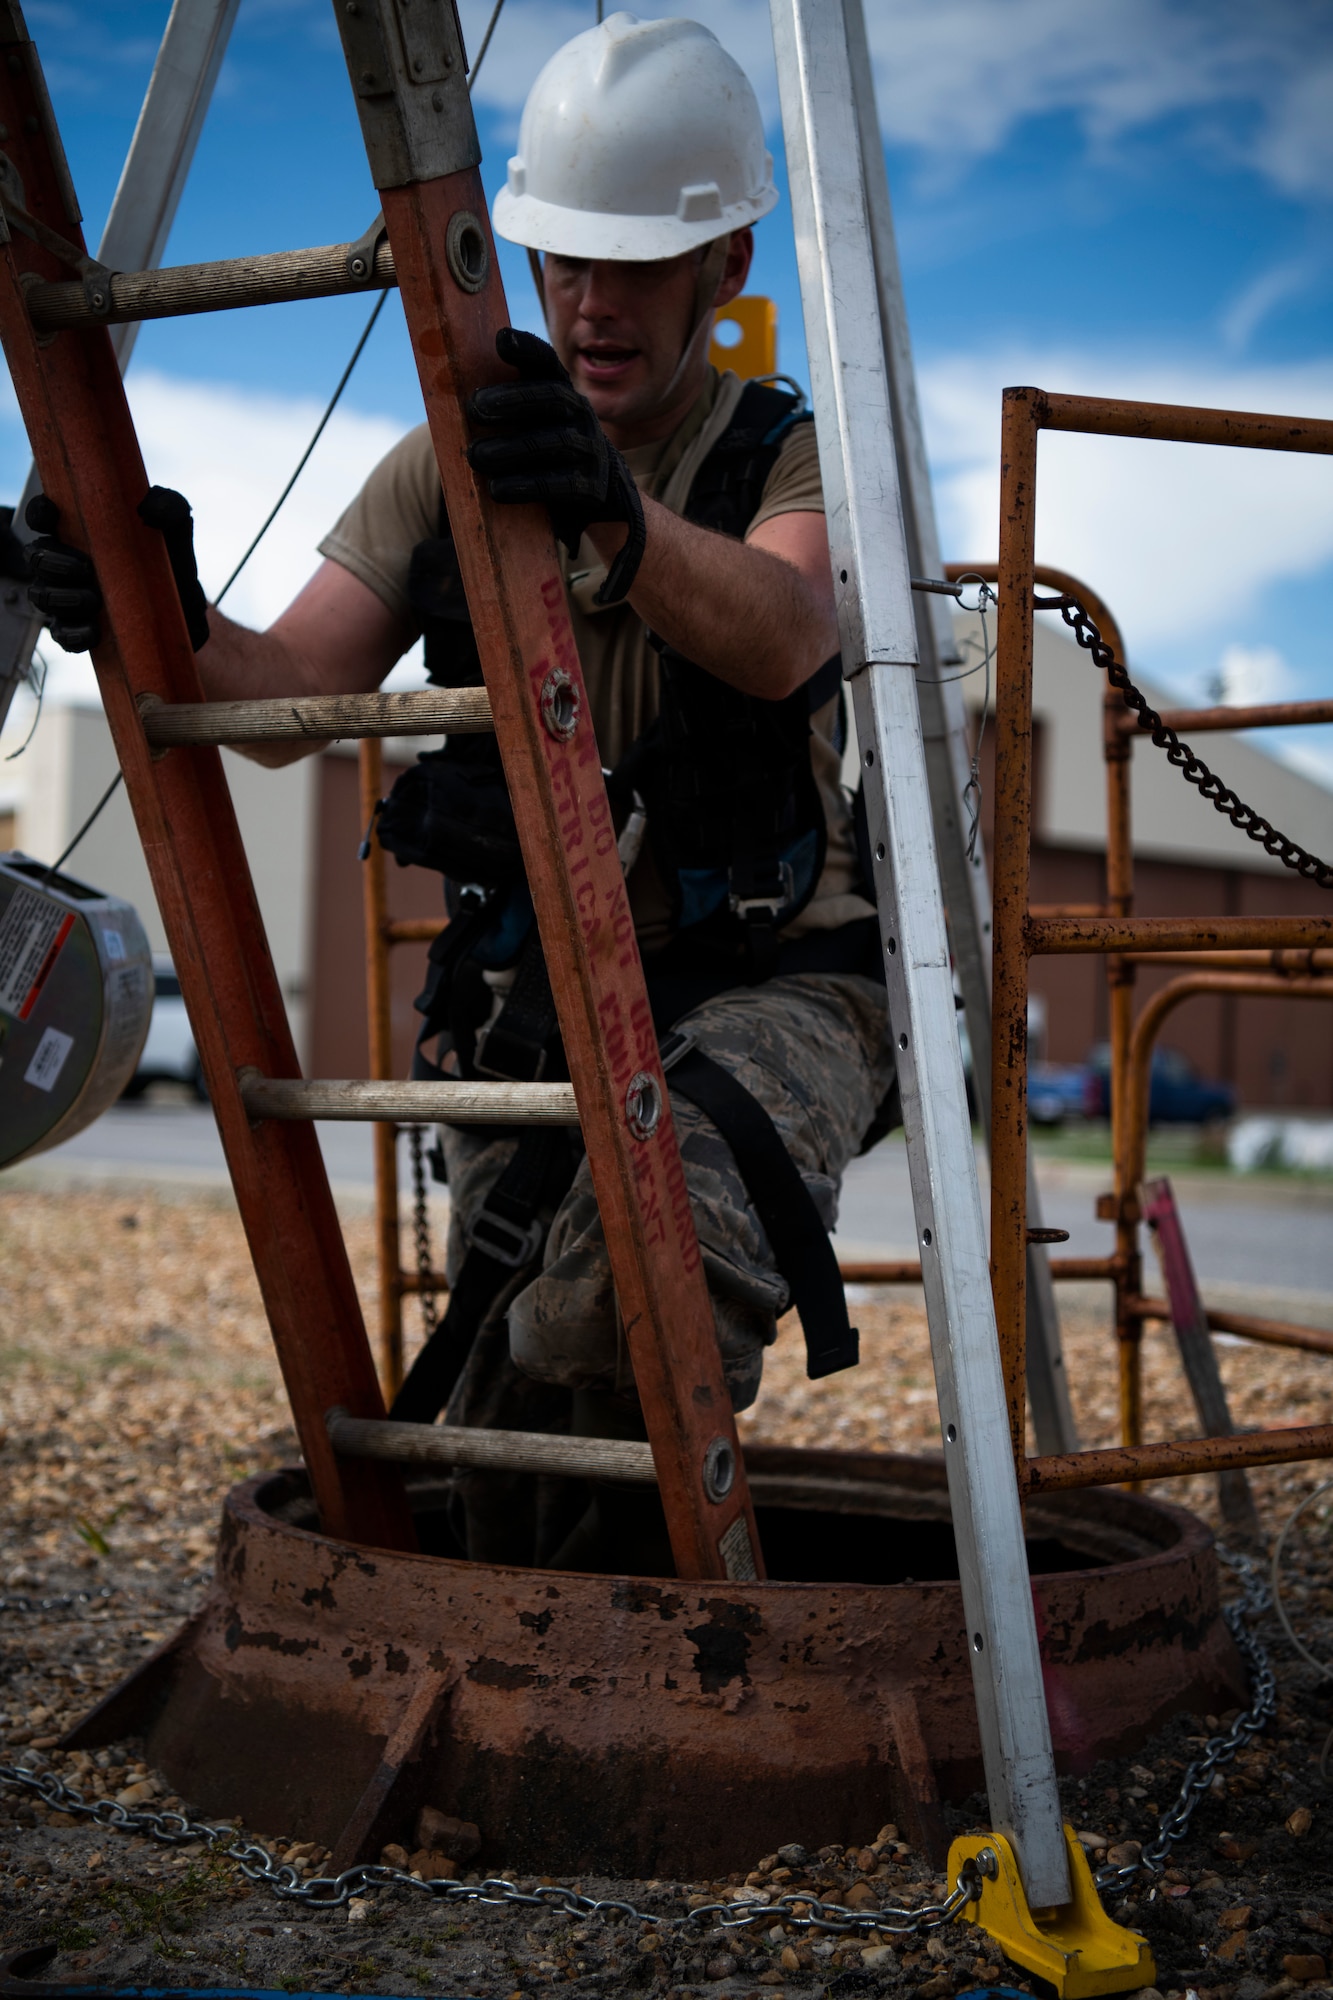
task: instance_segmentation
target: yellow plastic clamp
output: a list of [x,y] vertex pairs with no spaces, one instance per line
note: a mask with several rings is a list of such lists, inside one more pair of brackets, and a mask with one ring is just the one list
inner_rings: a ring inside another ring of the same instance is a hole
[[965,1863],[975,1862],[981,1870],[980,1893],[961,1911],[961,1920],[975,1923],[1000,1945],[1008,1958],[1052,1985],[1062,2000],[1081,2000],[1153,1986],[1157,1973],[1150,1948],[1143,1937],[1114,1922],[1103,1909],[1086,1856],[1070,1825],[1064,1827],[1073,1895],[1070,1903],[1051,1910],[1030,1910],[1012,1848],[997,1834],[961,1837],[952,1844],[948,1861],[948,1880],[955,1883]]
[[718,311],[710,344],[709,360],[720,370],[731,370],[743,380],[772,376],[777,370],[778,311],[775,301],[759,295],[743,295]]

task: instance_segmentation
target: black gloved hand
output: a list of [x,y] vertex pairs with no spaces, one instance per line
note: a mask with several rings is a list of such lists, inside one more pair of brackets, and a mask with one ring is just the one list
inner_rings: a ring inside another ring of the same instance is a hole
[[197,653],[208,640],[210,633],[206,598],[198,577],[193,538],[193,517],[188,501],[178,491],[154,485],[136,508],[140,518],[146,525],[161,530],[193,650]]
[[27,524],[37,537],[25,548],[29,603],[45,619],[52,639],[68,653],[86,652],[99,642],[103,598],[91,558],[58,539],[59,509],[45,494],[34,495],[24,513]]
[[556,534],[573,557],[587,528],[594,523],[625,522],[630,532],[611,564],[596,601],[605,605],[622,600],[632,586],[645,546],[644,517],[638,491],[624,459],[606,437],[589,401],[576,391],[551,345],[532,334],[505,327],[495,337],[498,357],[519,372],[519,382],[480,389],[468,400],[467,413],[474,423],[490,426],[493,434],[479,439],[467,451],[470,464],[487,482],[493,500],[506,504],[545,503]]
[[[43,494],[30,501],[24,518],[38,536],[26,549],[29,601],[47,620],[52,638],[68,652],[88,651],[98,642],[103,598],[91,557],[58,539],[59,512],[54,503]],[[175,490],[152,486],[136,511],[145,524],[161,531],[193,649],[197,652],[210,636],[206,599],[198,579],[193,544],[193,523],[189,503]]]

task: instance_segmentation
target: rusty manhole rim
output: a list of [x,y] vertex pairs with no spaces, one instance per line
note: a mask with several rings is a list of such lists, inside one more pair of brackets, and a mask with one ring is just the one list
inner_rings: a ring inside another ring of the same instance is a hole
[[[1029,1541],[1045,1526],[1075,1527],[1096,1507],[1101,1518],[1109,1499],[1116,1512],[1130,1511],[1143,1526],[1125,1531],[1149,1546],[1114,1560],[1097,1556],[1085,1567],[1034,1572],[1032,1583],[1042,1589],[1083,1578],[1113,1579],[1119,1571],[1141,1575],[1158,1565],[1168,1567],[1214,1556],[1216,1537],[1206,1521],[1186,1508],[1158,1497],[1114,1487],[1073,1489],[1041,1496],[1028,1504]],[[333,1536],[263,1505],[261,1495],[284,1482],[297,1489],[290,1498],[314,1505],[305,1466],[292,1465],[257,1474],[228,1490],[223,1513],[244,1516],[246,1524],[300,1537],[314,1545],[394,1563],[424,1564],[430,1573],[466,1578],[567,1579],[596,1586],[631,1583],[676,1585],[700,1581],[670,1576],[554,1569],[472,1560],[418,1550],[407,1553],[370,1548]],[[849,1452],[830,1447],[749,1445],[744,1453],[758,1509],[785,1503],[765,1496],[765,1488],[802,1470],[857,1476],[858,1493],[878,1487],[926,1499],[938,1495],[942,1505],[919,1516],[926,1525],[952,1525],[944,1453]],[[958,1588],[958,1577],[942,1576],[878,1583],[844,1579],[765,1579],[761,1582],[711,1581],[712,1593],[838,1592],[919,1592]],[[447,1483],[446,1469],[433,1467],[408,1484],[408,1497]],[[816,1504],[803,1509],[831,1518],[874,1518],[864,1507],[835,1508]],[[1143,1532],[1150,1520],[1169,1533],[1156,1540]],[[885,1519],[911,1519],[885,1509]]]

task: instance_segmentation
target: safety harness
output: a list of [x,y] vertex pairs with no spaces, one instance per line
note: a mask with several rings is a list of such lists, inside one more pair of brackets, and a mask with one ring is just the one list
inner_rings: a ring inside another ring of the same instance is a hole
[[[873,918],[785,944],[779,934],[812,896],[824,864],[828,832],[810,760],[811,716],[841,692],[840,662],[831,659],[807,685],[782,702],[763,701],[731,689],[654,638],[662,662],[659,716],[606,779],[619,821],[643,824],[672,903],[672,942],[644,963],[670,1089],[706,1113],[729,1146],[801,1319],[812,1380],[856,1364],[859,1351],[832,1245],[808,1190],[767,1111],[741,1083],[673,1027],[680,1015],[720,992],[794,971],[881,972]],[[425,865],[443,873],[450,923],[431,946],[413,1076],[440,1079],[444,1071],[425,1052],[433,1041],[452,1051],[459,1076],[525,1081],[569,1075],[495,738],[463,735],[420,757],[378,809],[379,839],[402,865]],[[578,1134],[544,1128],[525,1131],[470,1227],[469,1247],[440,1326],[417,1358],[392,1408],[395,1419],[432,1422],[453,1392],[480,1324],[521,1272],[538,1260],[551,1217],[572,1182],[580,1154]],[[684,517],[742,539],[788,430],[806,417],[800,396],[752,382],[693,481]],[[407,592],[422,623],[428,678],[439,686],[480,686],[483,676],[444,511],[439,534],[414,550]]]

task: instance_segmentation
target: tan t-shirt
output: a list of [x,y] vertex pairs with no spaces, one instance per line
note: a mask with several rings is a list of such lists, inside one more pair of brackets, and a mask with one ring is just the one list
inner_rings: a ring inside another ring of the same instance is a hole
[[[320,546],[320,552],[367,584],[405,624],[415,622],[406,587],[411,555],[416,543],[439,533],[441,490],[429,429],[423,424],[403,438],[384,458]],[[627,602],[600,608],[594,601],[606,568],[586,539],[575,559],[564,561],[569,607],[602,762],[612,768],[658,713],[659,664],[643,621]],[[873,906],[852,892],[858,873],[849,803],[840,783],[840,757],[833,741],[839,707],[835,698],[812,718],[812,764],[827,819],[828,845],[825,866],[812,901],[784,931],[785,937],[833,928],[874,913]],[[641,491],[681,515],[692,483],[708,452],[729,426],[744,385],[735,375],[712,370],[705,389],[675,432],[665,440],[624,454]],[[749,529],[786,512],[824,511],[813,425],[804,422],[788,432],[762,491],[761,503]],[[668,942],[668,902],[646,843],[628,884],[641,946],[649,952]]]

